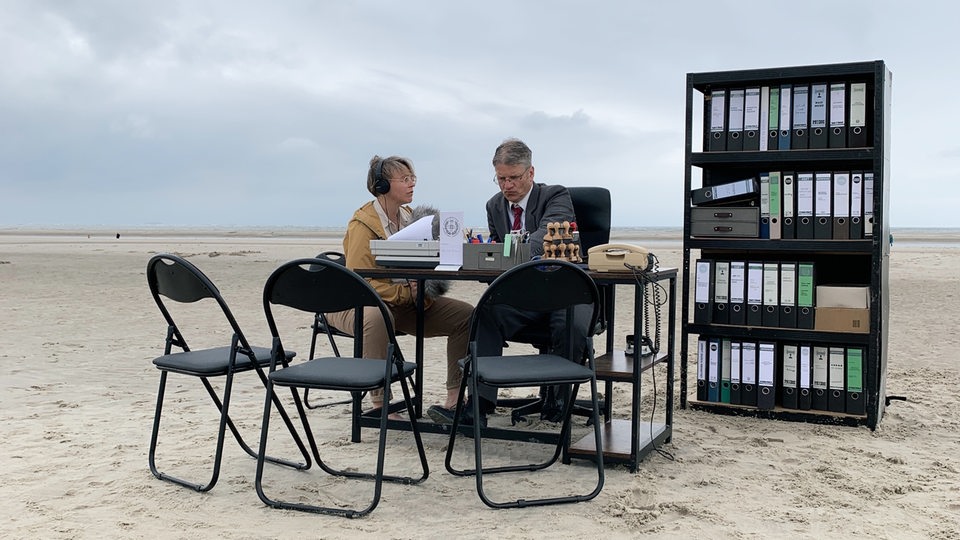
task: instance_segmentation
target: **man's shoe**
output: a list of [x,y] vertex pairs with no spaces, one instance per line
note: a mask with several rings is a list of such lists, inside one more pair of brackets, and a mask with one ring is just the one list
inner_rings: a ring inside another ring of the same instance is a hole
[[[433,405],[427,409],[427,415],[436,423],[441,424],[452,425],[454,420],[455,409],[450,409],[442,407],[438,405]],[[472,408],[467,408],[473,406],[468,402],[462,410],[461,414],[460,423],[467,426],[472,426],[474,422]],[[481,412],[480,425],[483,429],[487,427],[487,419],[485,414]]]

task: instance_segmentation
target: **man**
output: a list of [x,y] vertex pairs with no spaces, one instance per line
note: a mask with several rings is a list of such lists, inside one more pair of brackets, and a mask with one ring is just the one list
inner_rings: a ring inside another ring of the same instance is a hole
[[[535,172],[532,162],[532,150],[519,139],[512,138],[504,141],[496,150],[492,161],[495,171],[495,180],[501,191],[486,202],[486,207],[489,233],[492,240],[500,242],[513,231],[529,233],[530,257],[543,255],[543,240],[547,232],[547,224],[555,222],[575,222],[572,200],[565,186],[534,183]],[[516,309],[508,306],[498,306],[494,312],[484,314],[480,321],[478,354],[482,356],[502,355],[504,341],[514,338],[523,331],[550,337],[549,351],[565,355],[566,324],[564,312],[548,314]],[[590,306],[578,306],[575,311],[574,321],[576,338],[571,360],[581,361],[587,344],[589,320],[592,314]],[[481,415],[492,412],[496,407],[497,393],[496,388],[483,387],[479,389]],[[433,407],[427,413],[436,421],[452,421],[452,413]],[[466,424],[472,422],[472,404],[468,402],[463,420]],[[485,425],[485,418],[481,418],[481,425]]]

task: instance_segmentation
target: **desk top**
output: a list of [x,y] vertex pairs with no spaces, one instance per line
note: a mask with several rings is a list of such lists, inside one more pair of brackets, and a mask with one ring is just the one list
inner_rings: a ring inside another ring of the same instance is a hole
[[[499,270],[472,270],[440,271],[432,269],[416,268],[393,268],[377,267],[379,268],[359,269],[355,270],[360,276],[371,278],[441,279],[455,280],[492,281],[505,271]],[[600,272],[587,270],[588,275],[597,283],[607,283],[616,284],[633,283],[636,279],[633,272]],[[677,277],[678,268],[663,268],[655,272],[641,272],[652,281],[657,281]]]

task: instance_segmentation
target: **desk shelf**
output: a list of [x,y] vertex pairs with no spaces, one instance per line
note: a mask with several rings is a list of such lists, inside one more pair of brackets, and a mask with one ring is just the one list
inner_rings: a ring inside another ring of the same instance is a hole
[[[631,438],[632,422],[628,419],[611,419],[604,423],[601,433],[601,439],[604,450],[604,462],[615,462],[634,463],[634,458],[631,454]],[[644,424],[644,428],[638,433],[639,441],[639,449],[635,461],[641,460],[657,446],[668,442],[672,432],[672,426],[661,423]],[[596,451],[593,433],[590,433],[569,447],[569,455],[576,457],[591,458],[596,455]],[[635,472],[636,464],[630,469]],[[653,435],[651,439],[651,428]]]

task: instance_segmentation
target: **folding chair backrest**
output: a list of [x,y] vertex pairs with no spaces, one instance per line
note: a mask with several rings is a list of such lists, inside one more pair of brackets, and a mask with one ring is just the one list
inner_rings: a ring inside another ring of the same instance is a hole
[[[474,314],[493,305],[508,305],[519,309],[542,312],[551,312],[568,308],[575,305],[592,304],[593,314],[590,328],[595,324],[599,311],[599,298],[596,286],[588,274],[575,265],[566,261],[545,259],[525,263],[508,270],[491,283],[478,302]],[[473,317],[471,324],[471,336],[476,335],[476,330],[479,323],[478,317]]]
[[190,262],[178,256],[170,254],[158,254],[150,259],[147,266],[147,277],[150,290],[153,297],[169,326],[174,328],[182,341],[173,318],[163,301],[164,297],[179,303],[192,303],[207,299],[213,299],[218,305],[224,316],[244,348],[249,349],[249,345],[229,307],[216,286],[203,272]]

